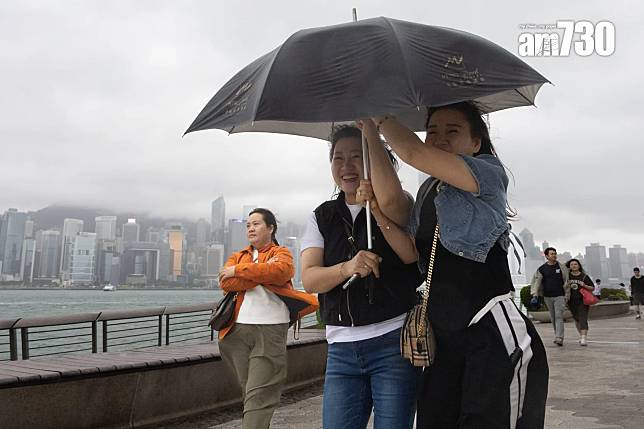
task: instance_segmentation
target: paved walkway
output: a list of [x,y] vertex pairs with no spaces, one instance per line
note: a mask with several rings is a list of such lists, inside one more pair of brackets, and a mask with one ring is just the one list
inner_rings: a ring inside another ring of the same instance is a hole
[[[550,390],[547,409],[546,427],[560,429],[644,429],[644,320],[635,320],[633,314],[625,317],[590,321],[589,347],[581,347],[577,342],[578,337],[573,323],[566,323],[566,341],[563,347],[554,346],[551,324],[538,324],[537,328],[546,345],[550,366]],[[318,384],[302,390],[286,394],[273,419],[272,428],[314,429],[321,428],[322,385]],[[238,408],[207,414],[161,426],[165,429],[229,429],[241,427],[240,412]]]

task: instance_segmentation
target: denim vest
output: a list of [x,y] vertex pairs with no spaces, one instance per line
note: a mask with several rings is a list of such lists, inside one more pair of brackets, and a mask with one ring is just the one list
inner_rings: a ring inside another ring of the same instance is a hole
[[[506,210],[508,178],[502,163],[495,156],[483,154],[476,157],[460,155],[467,165],[478,184],[479,193],[471,193],[441,182],[438,186],[438,191],[435,201],[437,216],[440,229],[440,241],[445,248],[456,255],[478,262],[485,262],[489,251],[498,240],[502,247],[506,252],[510,243]],[[430,177],[420,188],[412,211],[408,230],[414,236],[421,221],[420,216],[422,205],[436,179]]]

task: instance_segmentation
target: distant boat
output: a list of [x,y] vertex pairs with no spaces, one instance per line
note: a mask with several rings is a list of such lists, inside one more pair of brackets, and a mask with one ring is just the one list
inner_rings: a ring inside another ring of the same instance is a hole
[[103,286],[103,291],[116,291],[116,286],[110,284]]

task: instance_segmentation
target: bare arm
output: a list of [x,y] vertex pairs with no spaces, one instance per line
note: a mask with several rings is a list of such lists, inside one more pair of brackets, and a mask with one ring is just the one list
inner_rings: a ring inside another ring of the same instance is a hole
[[392,117],[381,121],[380,130],[385,137],[387,142],[398,156],[405,162],[415,168],[464,191],[476,193],[479,191],[478,185],[469,168],[460,156],[436,148],[421,141],[416,134]]
[[323,259],[324,255],[324,249],[312,247],[304,250],[301,254],[302,284],[305,290],[310,293],[326,293],[345,281],[354,274],[359,274],[361,278],[366,276],[373,272],[376,277],[379,277],[378,265],[381,258],[374,253],[363,250],[359,251],[351,260],[333,265],[325,268]]
[[380,207],[379,201],[375,196],[375,191],[371,186],[370,181],[362,180],[358,191],[357,202],[365,205],[366,201],[370,201],[372,213],[386,241],[396,253],[403,263],[409,264],[417,261],[418,255],[413,238],[395,222],[384,214]]
[[369,119],[362,121],[362,128],[368,143],[371,181],[374,192],[384,215],[399,225],[405,225],[407,224],[413,203],[404,192],[399,178],[376,129],[374,122]]

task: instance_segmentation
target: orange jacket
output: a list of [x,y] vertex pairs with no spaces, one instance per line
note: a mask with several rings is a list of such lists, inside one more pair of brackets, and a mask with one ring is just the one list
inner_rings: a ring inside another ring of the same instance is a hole
[[[244,297],[244,291],[255,287],[260,284],[283,300],[289,309],[291,325],[305,315],[316,311],[320,307],[317,298],[313,295],[294,289],[291,280],[294,274],[294,266],[291,252],[285,247],[272,243],[258,250],[258,261],[253,263],[253,248],[250,246],[230,256],[224,267],[235,266],[235,276],[222,281],[220,286],[226,293],[233,292],[238,292],[236,300],[235,311],[231,325],[219,331],[219,339],[224,338],[234,324],[239,313]],[[266,262],[272,258],[276,258],[275,262]]]

